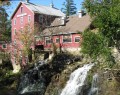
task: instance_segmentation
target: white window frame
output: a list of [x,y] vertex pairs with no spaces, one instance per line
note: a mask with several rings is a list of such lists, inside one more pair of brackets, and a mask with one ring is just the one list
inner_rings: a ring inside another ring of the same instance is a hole
[[23,17],[24,16],[20,17],[20,24],[23,24]]
[[16,46],[16,38],[14,41],[14,45]]
[[16,25],[16,17],[14,20],[14,25]]
[[[45,45],[51,44],[52,42],[51,37],[45,37]],[[49,43],[46,42],[46,40],[51,40],[51,42]]]
[[[62,37],[62,42],[65,43],[72,43],[72,34],[64,34]],[[64,42],[64,40],[63,42],[64,38],[65,35],[69,35],[71,39],[71,42]]]
[[[3,44],[2,45],[2,49],[8,49],[7,48],[7,44]],[[5,45],[5,48],[3,46],[4,45]]]
[[31,21],[31,15],[28,15],[28,23],[32,22]]
[[[55,43],[60,43],[60,38],[56,38],[55,41]],[[57,39],[59,39],[59,42],[57,42]]]
[[74,42],[77,43],[81,42],[79,41],[80,42],[75,42],[75,38],[79,37],[80,39],[80,36],[75,36],[74,38]]

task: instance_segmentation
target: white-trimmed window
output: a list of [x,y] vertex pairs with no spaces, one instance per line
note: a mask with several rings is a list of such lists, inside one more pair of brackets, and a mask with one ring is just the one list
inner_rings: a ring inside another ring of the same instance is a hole
[[14,30],[14,35],[16,35],[16,27]]
[[43,15],[39,15],[39,22],[42,23],[43,23]]
[[75,42],[80,42],[80,37],[78,36],[79,37],[75,37]]
[[2,44],[2,49],[6,49],[7,48],[7,44]]
[[63,35],[63,41],[64,43],[71,42],[72,42],[72,35],[68,34],[64,34],[66,35]]
[[52,41],[51,42],[51,37],[45,37],[45,39],[46,45],[51,43]]
[[28,22],[31,22],[31,17],[32,16],[28,15]]
[[43,39],[43,37],[41,36],[39,37],[35,37],[36,41],[36,42],[44,40]]
[[21,13],[23,13],[23,5],[21,8]]
[[57,37],[55,42],[57,43],[60,43],[60,39],[58,38]]
[[16,17],[14,20],[14,25],[16,25]]
[[16,46],[16,38],[14,41],[14,45]]
[[23,17],[20,18],[20,23],[23,24]]

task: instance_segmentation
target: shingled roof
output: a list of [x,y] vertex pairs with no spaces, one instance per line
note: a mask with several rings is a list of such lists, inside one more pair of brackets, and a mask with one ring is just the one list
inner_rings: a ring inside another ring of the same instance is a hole
[[22,3],[26,5],[27,8],[35,13],[43,14],[48,15],[54,16],[63,17],[66,15],[58,9],[57,8],[53,8],[49,6],[38,5],[28,2],[20,2],[19,4],[12,15],[11,18],[12,20],[12,18],[19,7]]
[[[88,15],[86,15],[81,18],[80,19],[77,15],[75,16],[69,16],[69,18],[67,20],[65,25],[63,26],[56,25],[58,26],[54,25],[56,26],[52,27],[46,28],[43,32],[44,35],[51,35],[52,33],[52,35],[67,34],[76,33],[80,32],[84,32],[84,30],[88,28],[90,26],[91,22],[90,16]],[[53,23],[58,21],[56,20],[56,18]],[[61,23],[59,21],[61,20],[59,18],[58,23]]]

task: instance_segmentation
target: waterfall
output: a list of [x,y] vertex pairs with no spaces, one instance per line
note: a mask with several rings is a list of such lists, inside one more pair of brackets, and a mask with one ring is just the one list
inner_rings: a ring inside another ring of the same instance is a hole
[[98,74],[96,74],[93,76],[92,85],[90,91],[88,95],[98,95]]
[[23,73],[22,77],[21,77],[18,89],[18,95],[44,95],[48,81],[50,81],[50,74],[49,65],[44,62],[45,61],[40,61],[40,62],[36,64],[29,70]]
[[79,68],[73,72],[72,73],[70,76],[70,78],[65,87],[60,95],[82,95],[82,89],[85,84],[85,81],[87,76],[87,72],[91,69],[94,64],[87,64],[83,66],[84,67]]

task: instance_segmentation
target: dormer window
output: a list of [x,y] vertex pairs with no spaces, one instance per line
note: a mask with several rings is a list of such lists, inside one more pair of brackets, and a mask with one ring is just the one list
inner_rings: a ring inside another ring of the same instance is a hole
[[21,13],[23,13],[23,7],[21,7]]

